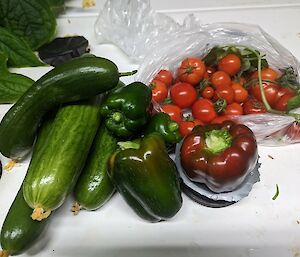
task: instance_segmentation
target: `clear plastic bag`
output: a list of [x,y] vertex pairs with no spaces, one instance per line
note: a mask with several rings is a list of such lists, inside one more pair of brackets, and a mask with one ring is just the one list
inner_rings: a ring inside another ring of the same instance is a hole
[[[237,23],[224,23],[202,24],[192,14],[187,16],[184,20],[183,24],[179,24],[167,15],[158,13],[151,9],[149,0],[108,0],[105,4],[98,17],[95,27],[97,38],[99,43],[110,42],[118,46],[134,61],[140,65],[135,79],[148,85],[160,69],[169,69],[175,75],[182,60],[187,57],[192,56],[202,57],[206,55],[213,46],[220,45],[243,45],[255,49],[264,54],[268,62],[271,67],[279,70],[288,67],[292,67],[299,78],[300,64],[294,56],[278,42],[258,26],[256,25]],[[244,115],[239,118],[238,121],[247,125],[253,130],[257,137],[259,143],[274,146],[300,142],[300,131],[289,136],[286,134],[292,126],[296,132],[295,126],[300,127],[293,117],[270,114],[264,114],[262,115]]]

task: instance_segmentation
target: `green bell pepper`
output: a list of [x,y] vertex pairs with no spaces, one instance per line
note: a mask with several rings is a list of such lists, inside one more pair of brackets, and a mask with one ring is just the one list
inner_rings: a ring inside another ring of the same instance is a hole
[[115,152],[111,157],[108,164],[108,174],[116,188],[131,208],[135,211],[138,216],[151,222],[156,222],[169,219],[175,215],[180,209],[182,205],[182,200],[180,188],[179,175],[175,164],[168,154],[162,137],[158,133],[153,133],[134,141],[124,142],[119,143],[121,149]]
[[101,114],[105,121],[105,124],[108,129],[117,136],[123,138],[129,137],[133,135],[137,132],[148,122],[150,115],[150,108],[152,93],[150,88],[140,82],[134,82],[124,87],[120,87],[109,95],[104,102],[101,107]]
[[179,126],[177,122],[173,121],[167,113],[159,112],[152,116],[151,120],[149,122],[145,131],[145,135],[156,132],[160,134],[163,138],[166,143],[169,144],[177,143],[181,140],[181,136],[179,130]]

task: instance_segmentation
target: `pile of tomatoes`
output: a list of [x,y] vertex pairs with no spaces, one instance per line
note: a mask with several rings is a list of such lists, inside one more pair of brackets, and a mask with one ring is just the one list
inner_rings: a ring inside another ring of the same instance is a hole
[[[229,120],[238,115],[242,115],[260,113],[265,113],[266,109],[263,103],[258,80],[258,72],[254,70],[246,76],[241,76],[242,62],[241,58],[237,54],[229,53],[221,59],[213,66],[207,66],[202,59],[195,57],[191,57],[184,59],[175,75],[169,70],[160,70],[149,85],[152,90],[152,100],[160,104],[162,111],[168,113],[174,121],[178,122],[180,131],[183,136],[189,133],[195,125],[200,125],[212,123],[220,123],[225,120]],[[269,67],[266,67],[261,70],[261,75],[265,97],[271,108],[280,111],[285,111],[288,100],[297,94],[290,88],[279,85],[276,81],[280,76],[279,72]]]

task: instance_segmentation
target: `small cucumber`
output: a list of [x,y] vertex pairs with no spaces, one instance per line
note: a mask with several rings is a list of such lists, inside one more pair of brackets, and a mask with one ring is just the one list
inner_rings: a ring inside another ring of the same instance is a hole
[[53,69],[38,80],[30,87],[5,115],[0,124],[0,152],[7,157],[15,160],[19,160],[25,157],[30,151],[36,136],[36,132],[43,116],[49,111],[58,106],[62,103],[71,102],[92,97],[107,91],[115,87],[119,80],[119,76],[124,75],[131,75],[129,74],[119,74],[117,66],[109,60],[103,58],[86,56],[73,59]]
[[74,191],[75,199],[75,203],[72,210],[76,214],[79,209],[94,210],[98,209],[106,203],[110,198],[113,194],[115,190],[113,185],[108,176],[107,171],[107,163],[110,156],[114,153],[117,148],[117,138],[112,135],[107,129],[103,122],[95,138],[90,152],[85,166],[76,184]]
[[22,253],[31,247],[36,241],[39,236],[44,230],[48,222],[45,220],[40,222],[31,219],[30,214],[32,213],[32,209],[28,206],[23,197],[22,187],[21,187],[14,201],[11,206],[3,224],[1,231],[1,241],[2,253],[0,250],[0,256],[18,255]]
[[28,205],[33,208],[32,219],[41,220],[48,217],[52,211],[61,206],[67,196],[73,188],[83,166],[100,123],[99,105],[90,102],[85,102],[75,103],[61,107],[58,111],[52,124],[51,130],[48,136],[47,143],[36,153],[29,166],[23,186],[23,191],[24,197]]

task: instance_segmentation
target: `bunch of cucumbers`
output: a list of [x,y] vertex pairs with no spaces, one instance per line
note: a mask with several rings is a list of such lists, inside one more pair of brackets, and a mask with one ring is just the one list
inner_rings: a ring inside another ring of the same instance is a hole
[[140,82],[134,82],[128,85],[123,84],[118,78],[134,73],[119,73],[117,66],[110,60],[94,56],[84,56],[69,61],[56,67],[38,80],[24,93],[5,115],[0,124],[0,153],[16,162],[21,161],[32,151],[32,157],[25,178],[17,195],[9,210],[1,230],[1,257],[20,254],[27,250],[36,240],[45,228],[50,218],[55,215],[55,210],[61,206],[72,191],[76,200],[72,209],[76,213],[81,209],[96,210],[105,204],[117,190],[137,215],[151,223],[170,219],[179,211],[182,205],[179,177],[175,164],[168,154],[167,146],[173,145],[181,139],[176,123],[165,113],[153,114],[151,100],[152,94],[150,88]]

